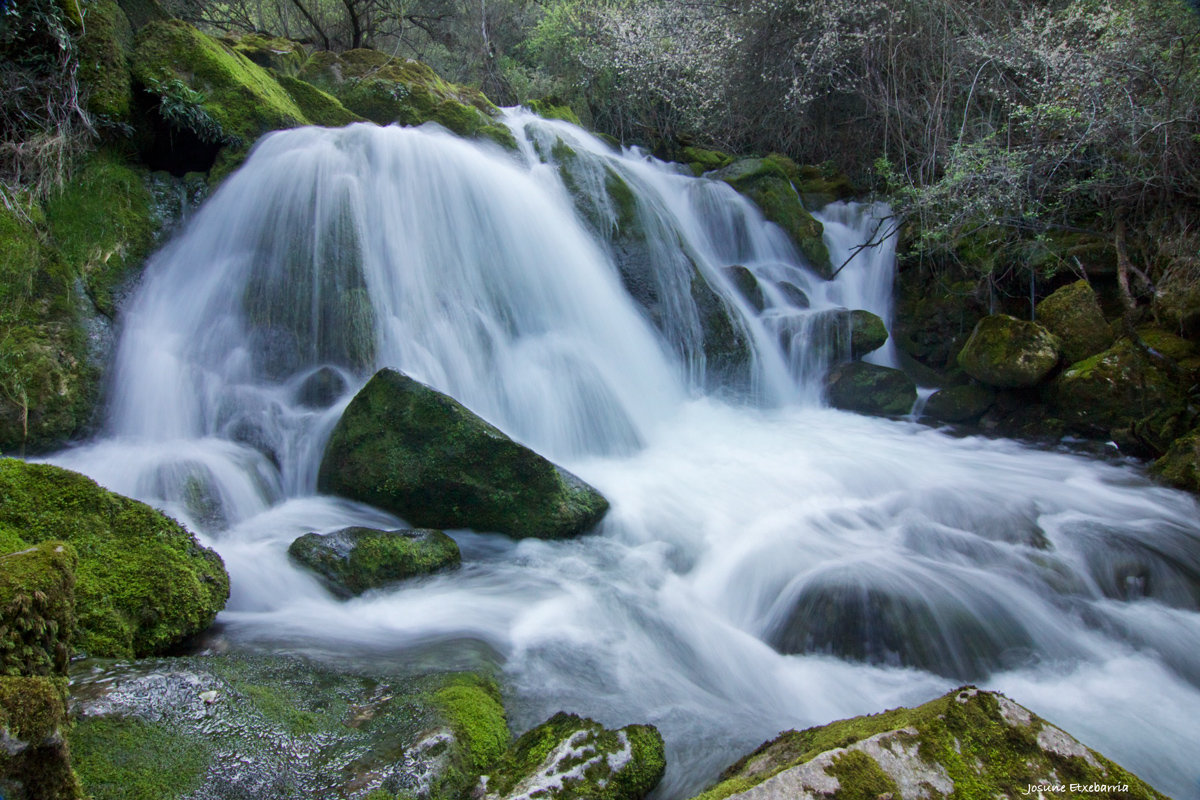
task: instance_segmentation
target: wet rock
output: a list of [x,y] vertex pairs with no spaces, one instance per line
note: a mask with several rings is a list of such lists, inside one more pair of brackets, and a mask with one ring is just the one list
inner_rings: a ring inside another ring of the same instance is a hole
[[89,654],[123,657],[161,653],[209,626],[228,598],[229,580],[220,556],[199,544],[193,535],[173,520],[149,506],[105,490],[86,477],[55,466],[4,459],[0,461],[0,523],[5,549],[16,550],[60,538],[73,546],[79,555],[75,597],[78,635],[72,646]]
[[788,731],[757,749],[723,772],[719,783],[700,796],[707,800],[738,798],[761,800],[797,797],[882,798],[909,800],[933,793],[948,797],[976,791],[980,797],[1010,796],[1030,785],[1079,784],[1088,796],[1107,799],[1165,800],[1164,796],[1127,771],[1003,695],[966,686],[916,708],[897,708],[877,715],[859,717],[801,731]]
[[350,596],[403,579],[458,566],[462,559],[455,540],[440,531],[424,529],[387,531],[358,527],[352,527],[327,534],[310,533],[295,539],[288,550],[289,558],[317,574],[338,594]]
[[325,366],[318,369],[304,379],[297,393],[297,402],[302,406],[313,409],[322,409],[330,407],[346,392],[347,384],[345,379],[340,372],[330,366]]
[[125,800],[131,797],[194,797],[209,800],[329,797],[362,798],[372,791],[415,798],[462,797],[507,748],[510,737],[496,685],[477,673],[408,673],[352,664],[343,657],[336,664],[267,653],[231,653],[133,662],[84,661],[76,664],[71,685],[71,710],[76,719],[69,745],[84,789],[96,800]]
[[423,528],[464,528],[498,532],[518,538],[531,537],[553,539],[577,536],[595,525],[608,510],[608,501],[585,482],[510,438],[450,397],[393,370],[381,369],[353,399],[331,435],[319,470],[318,485],[320,490],[384,508]]
[[640,800],[657,786],[665,770],[666,762],[662,737],[652,725],[630,725],[613,732],[592,720],[560,712],[546,722],[523,734],[505,755],[496,768],[482,779],[477,794],[488,800],[512,800],[535,797],[545,800],[567,800],[584,797],[599,800]]
[[65,675],[72,652],[71,646],[75,625],[75,592],[77,557],[73,547],[57,541],[47,541],[35,547],[24,547],[15,535],[0,534],[5,540],[0,549],[18,548],[0,557],[0,675],[48,676]]
[[1177,277],[1169,277],[1157,284],[1151,307],[1157,322],[1162,327],[1189,338],[1200,338],[1200,286],[1195,281],[1187,279],[1182,273]]
[[65,700],[65,680],[39,676],[18,676],[0,675],[0,796],[17,800],[76,800],[84,796],[72,769],[65,734],[70,726]]
[[1166,453],[1153,464],[1152,471],[1173,487],[1196,492],[1200,491],[1200,430],[1196,430],[1174,441]]
[[888,339],[888,332],[882,319],[873,313],[859,309],[849,311],[849,322],[852,357],[858,358],[882,347]]
[[1041,325],[998,314],[980,320],[958,356],[957,363],[972,377],[992,386],[1010,388],[1034,386],[1050,373],[1060,360],[1061,346],[1059,340]]
[[731,280],[739,294],[757,311],[761,312],[765,306],[765,299],[763,291],[754,274],[746,267],[739,265],[734,265],[727,269]]
[[929,397],[924,410],[926,416],[943,422],[960,423],[978,419],[996,403],[996,391],[983,386],[972,384],[941,389]]
[[1084,279],[1057,290],[1036,305],[1036,318],[1046,329],[1059,338],[1062,346],[1062,354],[1067,363],[1075,363],[1105,350],[1113,344],[1112,331],[1104,318],[1091,286]]
[[1053,412],[1065,422],[1078,429],[1104,434],[1114,428],[1126,428],[1151,415],[1165,413],[1169,415],[1185,409],[1186,400],[1179,386],[1129,339],[1121,339],[1109,349],[1088,359],[1071,365],[1056,379],[1047,394]]
[[798,287],[791,283],[786,281],[782,281],[777,284],[779,289],[783,294],[788,303],[797,308],[803,309],[807,309],[811,307],[811,301],[805,292]]
[[917,397],[916,387],[912,380],[901,371],[859,361],[842,364],[832,369],[826,379],[826,391],[830,405],[835,408],[871,415],[898,416],[909,413]]

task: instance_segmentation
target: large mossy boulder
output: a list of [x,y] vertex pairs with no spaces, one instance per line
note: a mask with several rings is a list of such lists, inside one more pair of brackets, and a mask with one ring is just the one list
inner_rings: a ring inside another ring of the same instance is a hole
[[1151,471],[1161,477],[1166,483],[1177,488],[1200,493],[1200,430],[1195,430],[1190,433],[1175,440],[1164,455],[1153,464]]
[[76,800],[84,795],[72,769],[66,735],[70,727],[67,705],[66,679],[40,676],[0,676],[0,797],[29,800]]
[[829,373],[825,382],[828,401],[833,408],[864,414],[890,416],[901,416],[910,412],[917,397],[916,387],[913,381],[901,371],[859,361],[837,365]]
[[511,800],[534,797],[550,800],[575,800],[582,797],[597,800],[640,800],[656,787],[664,774],[666,763],[663,740],[653,725],[630,725],[613,732],[592,720],[560,712],[549,720],[522,735],[480,784],[480,792],[486,800]]
[[0,542],[8,553],[49,541],[64,540],[79,554],[75,588],[77,631],[74,648],[96,656],[127,657],[162,653],[208,627],[229,597],[229,579],[219,555],[203,546],[182,526],[149,506],[105,490],[86,477],[54,466],[0,459]]
[[396,798],[460,798],[469,796],[481,772],[491,767],[507,749],[511,738],[497,685],[488,677],[474,673],[413,673],[394,665],[338,659],[336,663],[271,653],[228,652],[203,656],[124,662],[86,660],[75,665],[72,686],[76,723],[69,736],[73,759],[85,791],[95,800],[128,800],[132,798]]
[[134,44],[134,31],[124,11],[115,0],[97,0],[88,4],[84,30],[77,43],[80,82],[87,90],[87,109],[103,123],[125,123],[129,119],[132,101],[132,84],[128,55]]
[[988,385],[1005,388],[1031,387],[1042,381],[1059,362],[1062,346],[1059,340],[1041,325],[997,313],[981,319],[957,357],[957,364],[971,376]]
[[1091,286],[1084,279],[1057,290],[1036,305],[1036,319],[1061,341],[1063,359],[1069,364],[1078,362],[1105,350],[1113,344],[1114,339],[1111,328],[1104,318]]
[[1167,800],[1139,778],[1006,697],[967,686],[915,708],[900,708],[799,731],[787,731],[727,768],[717,785],[700,795],[697,800],[810,797],[863,800],[887,797],[906,800],[923,796],[999,798],[1025,795],[1031,786],[1079,786],[1061,796],[1129,800]]
[[1167,276],[1156,285],[1151,307],[1156,321],[1163,328],[1192,339],[1200,338],[1200,284],[1183,274]]
[[864,310],[856,309],[850,311],[848,320],[850,333],[851,354],[853,358],[859,358],[882,347],[886,342],[889,336],[885,323],[879,316]]
[[350,403],[329,438],[318,476],[319,489],[391,511],[417,526],[436,529],[463,528],[496,532],[519,538],[559,539],[579,535],[595,525],[608,510],[608,501],[589,485],[526,447],[519,444],[451,398],[395,370],[385,369],[378,371]]
[[759,159],[742,159],[709,174],[708,177],[725,182],[757,205],[767,220],[780,226],[817,274],[829,278],[833,270],[828,249],[823,240],[823,226],[805,208],[785,166],[791,163],[778,156]]
[[924,409],[924,415],[943,422],[958,423],[967,422],[978,419],[996,403],[997,393],[990,388],[976,384],[970,384],[942,388],[929,397]]
[[385,531],[360,527],[351,527],[327,534],[310,533],[296,539],[289,547],[288,554],[291,560],[317,574],[337,594],[351,596],[407,578],[431,573],[460,565],[461,557],[457,543],[442,531],[425,529]]
[[1161,366],[1128,339],[1122,338],[1105,351],[1068,367],[1058,377],[1047,393],[1051,408],[1057,417],[1075,428],[1104,434],[1115,428],[1127,428],[1137,422],[1153,415],[1169,415],[1182,411],[1186,406],[1186,398],[1181,388]]
[[[77,559],[74,549],[62,542],[48,541],[34,547],[27,547],[0,555],[0,676],[65,676],[72,652],[72,639],[76,625],[75,610],[75,574]],[[9,540],[0,544],[4,550],[21,544],[11,532],[0,531],[0,536]]]

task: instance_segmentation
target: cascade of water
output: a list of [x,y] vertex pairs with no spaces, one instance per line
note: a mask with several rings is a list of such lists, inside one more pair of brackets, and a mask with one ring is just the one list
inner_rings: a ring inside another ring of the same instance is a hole
[[[1200,678],[1191,655],[1200,644],[1200,536],[1193,499],[1149,485],[1129,468],[825,410],[818,403],[823,369],[849,347],[837,308],[865,308],[889,321],[893,242],[860,252],[831,283],[816,277],[783,234],[726,184],[692,177],[633,150],[618,151],[573,126],[514,111],[506,118],[522,147],[517,155],[434,131],[354,125],[340,130],[305,129],[270,135],[153,262],[126,318],[115,368],[109,431],[99,441],[52,458],[122,492],[161,505],[202,531],[230,567],[234,595],[223,617],[232,636],[390,653],[422,643],[480,640],[504,657],[518,725],[531,724],[564,707],[615,724],[651,721],[665,732],[671,765],[663,796],[686,797],[726,764],[777,731],[927,699],[966,678],[1005,690],[1171,792],[1191,786],[1190,757],[1200,746]],[[286,561],[286,546],[305,531],[402,524],[379,511],[313,494],[322,445],[350,397],[374,369],[386,364],[430,383],[591,482],[614,503],[599,535],[571,542],[510,541],[457,531],[464,569],[340,602]],[[884,208],[835,204],[821,214],[835,268],[876,233]],[[704,395],[733,384],[734,405]],[[894,364],[886,347],[871,358]]]

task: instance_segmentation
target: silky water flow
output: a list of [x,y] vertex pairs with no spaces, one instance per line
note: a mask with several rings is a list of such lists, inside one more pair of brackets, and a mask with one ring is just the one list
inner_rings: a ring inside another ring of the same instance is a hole
[[[894,250],[881,207],[835,203],[820,214],[834,267],[850,261],[832,282],[815,276],[782,233],[732,189],[627,149],[619,153],[575,126],[508,111],[519,152],[459,139],[435,128],[301,129],[270,134],[151,263],[126,311],[108,397],[109,421],[102,437],[49,459],[178,516],[223,556],[232,578],[232,598],[219,619],[231,641],[366,658],[484,649],[502,662],[513,722],[520,731],[563,709],[615,725],[653,723],[667,740],[669,767],[659,798],[688,798],[733,760],[779,732],[929,699],[966,681],[1003,691],[1178,798],[1191,797],[1200,774],[1200,527],[1193,497],[1153,485],[1132,466],[830,410],[821,405],[822,375],[849,347],[841,308],[865,308],[890,321]],[[383,365],[397,368],[456,398],[507,433],[579,474],[609,497],[613,508],[594,535],[557,543],[452,531],[465,555],[462,569],[340,601],[287,561],[286,548],[296,536],[354,525],[402,527],[387,513],[315,493],[323,442],[356,390]],[[697,280],[707,284],[744,351],[743,364],[719,366],[708,351]],[[751,273],[761,295],[751,303],[729,268],[736,263]],[[869,358],[894,365],[890,344]]]

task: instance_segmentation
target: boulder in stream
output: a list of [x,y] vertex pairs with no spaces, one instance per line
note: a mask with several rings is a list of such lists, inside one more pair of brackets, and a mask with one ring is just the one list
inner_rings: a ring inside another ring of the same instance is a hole
[[1067,363],[1076,363],[1105,350],[1113,344],[1112,330],[1104,318],[1091,286],[1083,279],[1057,290],[1036,305],[1036,316],[1038,321],[1061,341],[1063,357]]
[[957,363],[971,376],[988,385],[1006,388],[1030,387],[1037,384],[1050,373],[1059,362],[1062,346],[1059,339],[1039,324],[1021,320],[1007,315],[995,314],[980,320],[958,356]]
[[289,557],[295,562],[317,574],[335,593],[345,596],[359,595],[368,590],[400,580],[458,566],[462,561],[457,543],[442,531],[426,529],[385,531],[361,527],[351,527],[327,534],[308,533],[294,540],[288,550]]
[[831,370],[826,379],[826,388],[829,404],[835,408],[865,414],[891,416],[903,415],[910,412],[917,397],[916,387],[913,381],[901,371],[860,361],[840,364]]
[[996,403],[997,395],[993,389],[977,384],[944,387],[929,397],[924,409],[924,415],[941,422],[959,423],[977,420]]
[[378,371],[351,402],[330,436],[317,478],[320,490],[379,507],[398,515],[417,526],[431,528],[465,528],[503,533],[517,538],[561,539],[579,535],[595,525],[609,509],[608,501],[587,483],[512,439],[451,398],[395,370],[385,369]]
[[[1131,800],[1166,800],[1164,796],[1126,770],[1003,695],[966,686],[915,708],[897,708],[883,713],[838,721],[801,731],[787,731],[727,768],[716,785],[698,797],[703,800],[801,798],[891,798],[907,800],[931,796],[1017,797],[1032,790],[1039,795],[1061,791],[1070,796]],[[1063,786],[1062,790],[1040,790],[1036,787]]]
[[665,770],[666,763],[663,740],[656,728],[648,725],[630,725],[612,732],[593,720],[562,712],[527,732],[517,740],[492,772],[482,778],[477,794],[487,800],[511,800],[534,797],[544,800],[572,800],[579,797],[597,800],[640,800],[657,786]]

